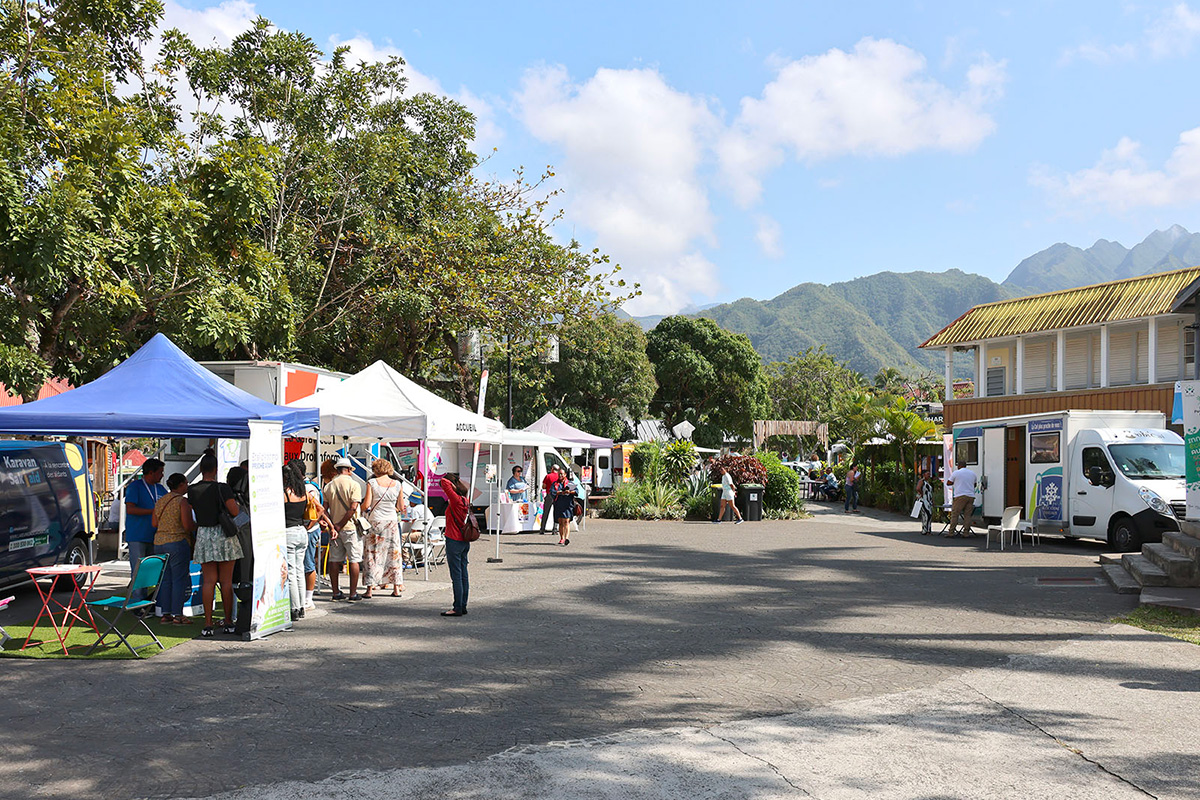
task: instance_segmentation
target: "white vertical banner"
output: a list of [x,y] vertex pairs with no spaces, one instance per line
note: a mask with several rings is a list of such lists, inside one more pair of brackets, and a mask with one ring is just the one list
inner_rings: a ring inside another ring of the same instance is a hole
[[271,633],[291,627],[290,612],[290,598],[287,581],[286,546],[282,476],[282,422],[249,421],[249,496],[254,558],[252,606],[250,639],[261,638]]
[[1200,381],[1182,381],[1182,425],[1184,430],[1185,450],[1186,499],[1186,518],[1190,520],[1200,519]]

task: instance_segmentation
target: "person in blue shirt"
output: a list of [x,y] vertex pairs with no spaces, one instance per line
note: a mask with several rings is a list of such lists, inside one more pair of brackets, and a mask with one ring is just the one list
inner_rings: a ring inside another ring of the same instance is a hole
[[510,500],[514,503],[523,503],[528,502],[528,485],[524,478],[523,467],[515,465],[512,469],[512,477],[507,481],[506,490],[509,494]]
[[[157,458],[149,458],[142,464],[142,478],[132,481],[126,488],[124,497],[126,513],[125,538],[131,570],[131,582],[143,557],[153,553],[154,547],[155,529],[152,523],[152,515],[157,501],[169,492],[162,484],[165,463]],[[133,599],[138,600],[144,599],[144,589],[134,593]]]

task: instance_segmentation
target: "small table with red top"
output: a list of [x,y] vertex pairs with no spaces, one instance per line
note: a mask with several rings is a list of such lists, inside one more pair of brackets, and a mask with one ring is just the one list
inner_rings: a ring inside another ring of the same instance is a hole
[[[27,569],[42,600],[42,608],[34,622],[22,650],[34,643],[43,645],[44,641],[34,641],[33,636],[43,617],[47,617],[64,652],[68,654],[66,640],[77,621],[87,625],[100,635],[91,612],[87,605],[87,598],[101,570],[100,566],[74,565],[60,565]],[[70,577],[71,595],[65,603],[54,597],[58,582],[62,577]],[[49,588],[43,588],[38,578],[51,577]],[[62,613],[62,623],[55,619],[55,613]]]

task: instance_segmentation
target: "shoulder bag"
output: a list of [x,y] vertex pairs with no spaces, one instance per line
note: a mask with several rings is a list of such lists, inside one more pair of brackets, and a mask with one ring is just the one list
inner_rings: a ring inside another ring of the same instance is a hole
[[237,537],[243,533],[249,534],[251,529],[248,502],[236,492],[231,489],[231,493],[239,505],[239,513],[235,516],[230,514],[220,492],[219,484],[214,484],[217,495],[218,508],[220,525],[227,538]]
[[464,541],[469,543],[479,540],[481,533],[477,518],[468,505],[466,512],[465,517],[461,526],[461,534]]

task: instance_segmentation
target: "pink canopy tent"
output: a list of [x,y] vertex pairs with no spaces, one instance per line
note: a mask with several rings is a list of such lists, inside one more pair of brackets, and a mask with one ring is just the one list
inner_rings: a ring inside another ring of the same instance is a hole
[[548,412],[524,430],[538,432],[580,445],[587,448],[611,448],[614,444],[612,439],[596,436],[576,428],[561,420],[551,412]]

